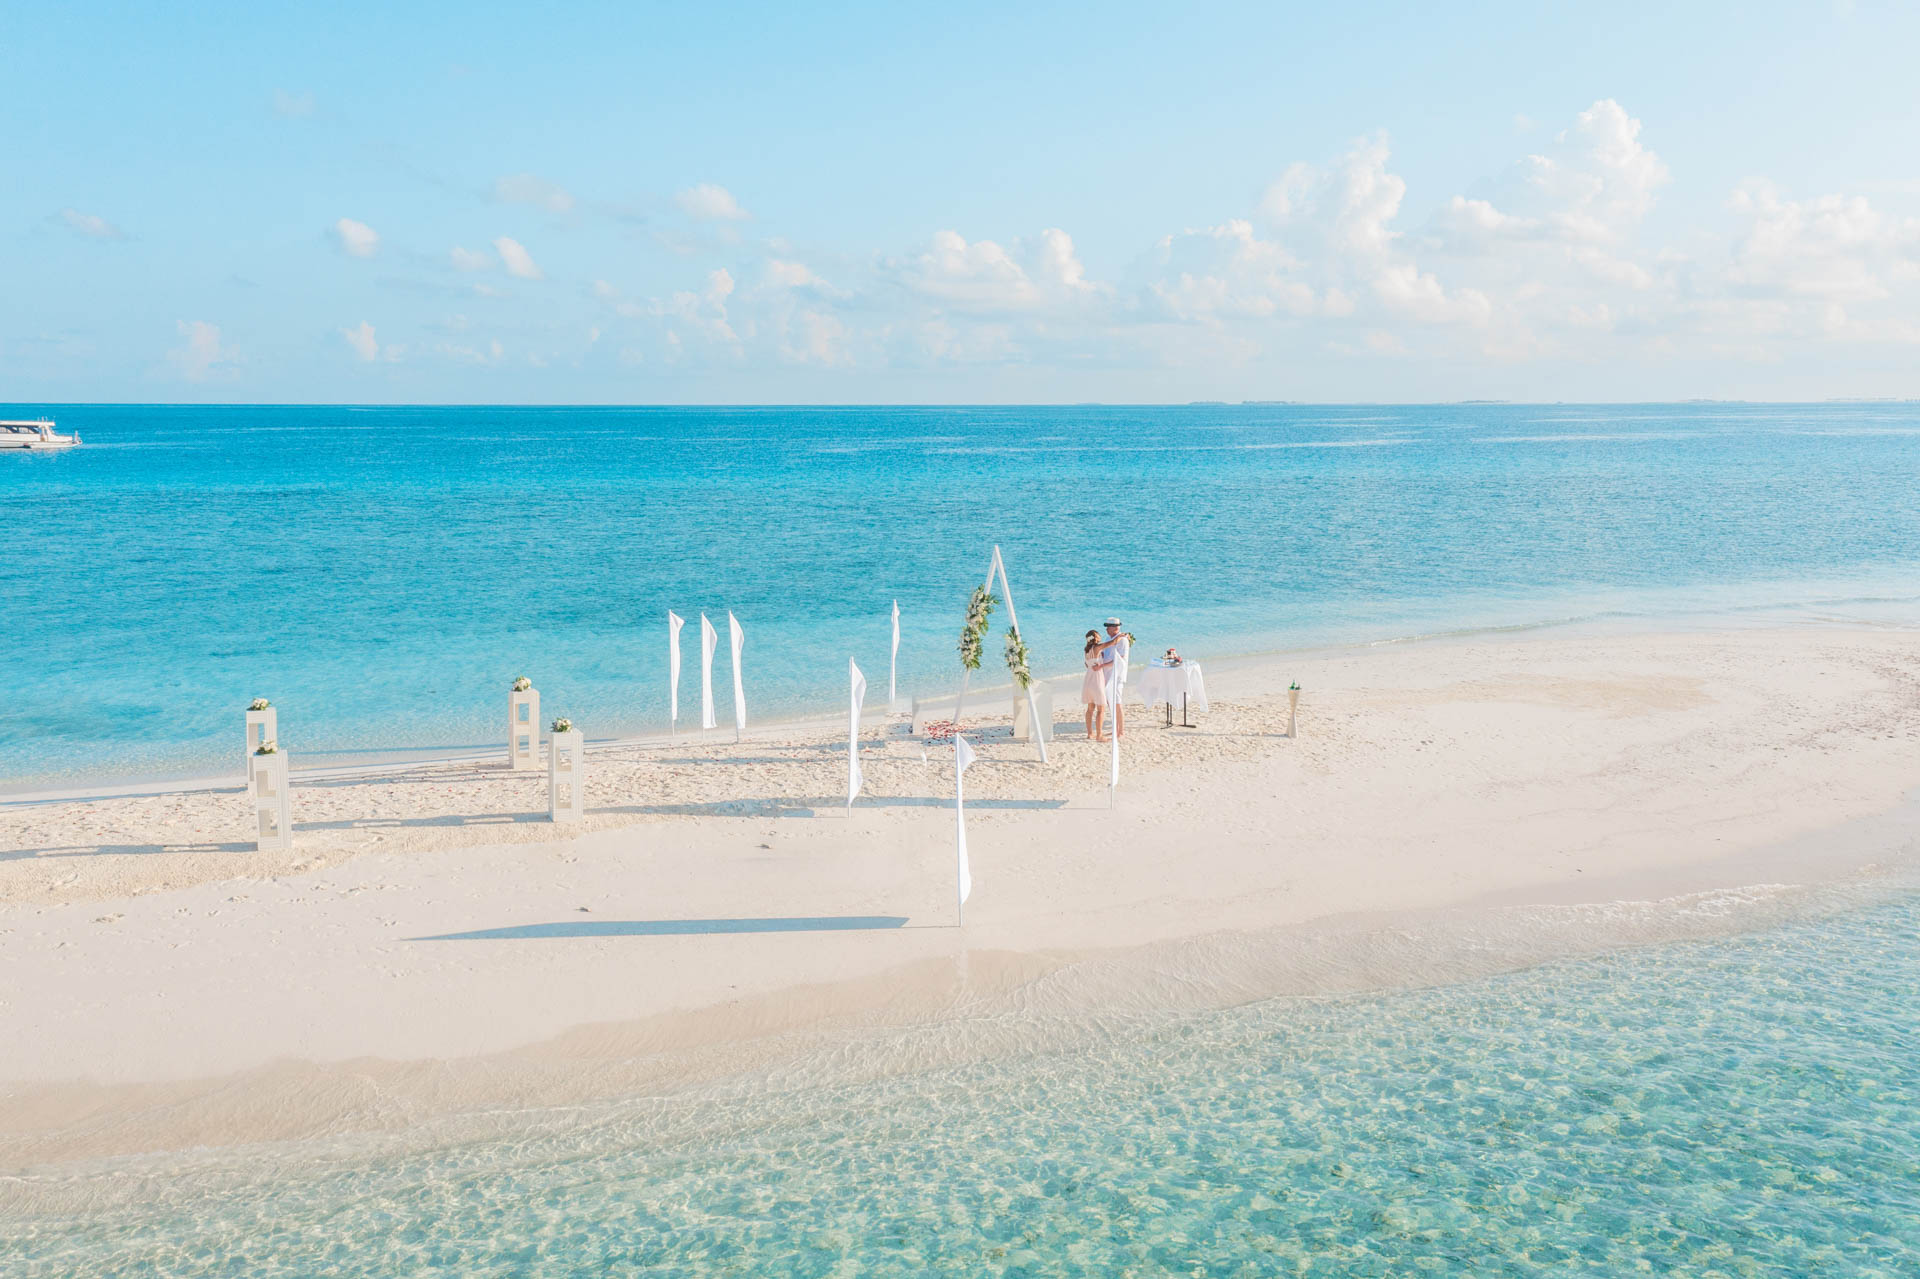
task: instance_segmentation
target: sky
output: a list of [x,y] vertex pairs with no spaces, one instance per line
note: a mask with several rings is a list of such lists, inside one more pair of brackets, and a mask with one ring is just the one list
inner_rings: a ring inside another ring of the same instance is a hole
[[1001,5],[330,4],[40,5],[0,0],[11,91],[0,102],[0,137],[11,193],[0,209],[0,402],[825,403],[1799,399],[1920,396],[1920,12],[1914,3]]

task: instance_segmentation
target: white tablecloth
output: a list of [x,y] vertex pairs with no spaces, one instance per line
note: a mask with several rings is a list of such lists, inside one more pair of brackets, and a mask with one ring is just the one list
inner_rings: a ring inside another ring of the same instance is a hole
[[1184,695],[1186,708],[1205,712],[1208,708],[1202,668],[1198,661],[1188,660],[1178,667],[1159,667],[1137,663],[1131,664],[1123,695],[1139,701],[1150,707],[1166,702],[1179,709]]

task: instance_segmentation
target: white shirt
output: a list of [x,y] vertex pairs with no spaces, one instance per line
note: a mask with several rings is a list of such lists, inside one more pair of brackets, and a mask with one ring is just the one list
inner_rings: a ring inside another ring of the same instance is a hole
[[1102,652],[1101,664],[1113,667],[1111,677],[1123,684],[1127,678],[1130,643],[1124,632],[1116,637],[1117,642]]

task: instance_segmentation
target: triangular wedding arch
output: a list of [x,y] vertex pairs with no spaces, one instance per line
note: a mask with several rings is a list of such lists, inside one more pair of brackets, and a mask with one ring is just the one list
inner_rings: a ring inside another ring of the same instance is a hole
[[[996,543],[993,548],[983,590],[988,596],[992,596],[995,580],[999,581],[1007,609],[1010,627],[1017,641],[1020,635],[1013,595],[1000,549]],[[1037,746],[1040,762],[1048,763],[1047,744],[1038,717],[1037,706],[1030,679],[1023,690],[1026,698],[1031,738]],[[963,665],[962,682],[956,700],[953,722],[957,739],[972,669]]]

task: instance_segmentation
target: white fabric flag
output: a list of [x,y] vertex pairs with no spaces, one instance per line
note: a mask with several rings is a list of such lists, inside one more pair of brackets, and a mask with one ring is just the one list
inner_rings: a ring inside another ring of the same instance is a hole
[[717,631],[703,612],[701,616],[702,645],[702,729],[716,728],[712,682],[712,659],[717,640]]
[[955,798],[958,900],[963,905],[970,895],[972,886],[966,838],[963,805],[963,774],[974,760],[974,751],[957,732],[954,737],[955,749]]
[[863,675],[854,660],[850,658],[850,732],[848,750],[848,792],[847,805],[849,810],[863,787],[863,774],[859,760],[859,742],[860,720],[867,686]]
[[897,702],[897,656],[900,640],[899,618],[901,613],[896,599],[892,605],[892,628],[888,710],[890,711]]
[[667,615],[669,628],[670,732],[673,725],[677,725],[678,711],[677,691],[681,670],[680,634],[685,620],[669,610]]
[[741,666],[741,655],[744,643],[744,630],[730,611],[728,615],[730,635],[734,714],[737,739],[743,735],[746,721],[746,715]]

